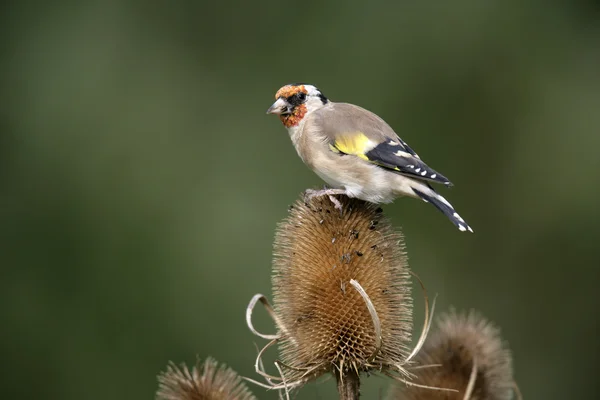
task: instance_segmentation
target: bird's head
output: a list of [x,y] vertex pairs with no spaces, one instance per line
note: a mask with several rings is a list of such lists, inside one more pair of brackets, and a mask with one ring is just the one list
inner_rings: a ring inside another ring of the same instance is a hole
[[290,128],[298,125],[302,119],[314,111],[324,106],[328,103],[328,99],[323,95],[319,89],[312,85],[298,83],[286,85],[280,88],[275,95],[276,101],[267,111],[268,114],[278,114],[285,127]]

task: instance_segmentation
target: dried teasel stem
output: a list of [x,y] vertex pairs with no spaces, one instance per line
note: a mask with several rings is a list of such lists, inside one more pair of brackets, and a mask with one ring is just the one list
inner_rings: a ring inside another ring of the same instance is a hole
[[360,395],[360,380],[359,376],[357,372],[353,370],[349,370],[347,371],[336,371],[335,375],[337,382],[337,386],[340,400],[355,400],[359,399]]

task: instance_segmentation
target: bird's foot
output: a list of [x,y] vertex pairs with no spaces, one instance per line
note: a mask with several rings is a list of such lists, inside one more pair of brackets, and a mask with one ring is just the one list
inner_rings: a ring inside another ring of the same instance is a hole
[[335,209],[338,209],[342,215],[343,211],[342,206],[339,200],[332,195],[328,195],[328,196],[330,200],[334,205]]
[[345,190],[341,189],[334,189],[329,188],[325,189],[319,190],[307,189],[304,194],[305,203],[314,198],[327,195],[332,203],[334,204],[335,209],[338,209],[342,214],[342,204],[338,199],[334,197],[334,195],[345,194]]

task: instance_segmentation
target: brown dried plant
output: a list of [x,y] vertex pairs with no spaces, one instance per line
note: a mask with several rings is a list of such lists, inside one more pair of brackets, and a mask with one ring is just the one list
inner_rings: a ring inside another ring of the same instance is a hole
[[[278,227],[274,244],[273,285],[275,309],[271,309],[263,295],[255,295],[248,308],[247,321],[250,328],[255,334],[271,341],[259,353],[255,367],[258,373],[267,379],[267,388],[290,390],[331,371],[336,377],[342,398],[358,397],[359,375],[366,372],[377,371],[404,381],[411,377],[406,367],[424,341],[431,320],[427,314],[421,337],[415,349],[410,349],[412,326],[412,303],[410,285],[410,272],[404,250],[402,234],[393,230],[379,207],[340,195],[341,213],[325,195],[307,202],[299,201],[291,208],[289,215]],[[252,310],[259,300],[265,305],[276,323],[278,330],[276,335],[262,335],[253,328],[251,318]],[[263,352],[273,344],[278,344],[281,360],[274,362],[280,376],[267,374],[262,363]],[[343,396],[342,391],[350,392]]]
[[437,321],[438,329],[431,333],[420,352],[415,359],[420,366],[416,371],[417,378],[416,382],[423,385],[456,389],[456,392],[443,392],[427,390],[416,386],[400,387],[395,388],[390,397],[391,399],[414,400],[510,400],[513,396],[513,389],[521,397],[513,380],[511,352],[502,340],[499,329],[475,312],[457,314],[452,311],[441,316]]
[[156,396],[156,400],[252,400],[256,399],[249,390],[236,372],[224,366],[219,366],[215,359],[207,358],[202,365],[199,359],[191,372],[184,363],[179,367],[172,362],[168,364],[166,372],[162,372],[158,377],[159,386]]

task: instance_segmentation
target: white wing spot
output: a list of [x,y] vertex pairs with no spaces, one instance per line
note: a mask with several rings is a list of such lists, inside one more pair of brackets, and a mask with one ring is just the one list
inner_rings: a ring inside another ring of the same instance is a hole
[[397,146],[401,145],[399,143],[392,140],[390,140],[389,143],[390,146]]
[[426,175],[427,171],[423,170],[425,171],[422,171],[421,175],[424,176]]
[[396,156],[404,157],[407,158],[412,156],[408,153],[401,150],[400,150],[395,153]]
[[438,174],[432,174],[431,177],[433,179],[435,179],[437,175]]
[[453,216],[462,222],[464,222],[463,218],[459,216],[459,214],[455,212],[453,215]]
[[417,168],[415,171],[418,173],[419,171],[420,173],[421,168]]
[[413,168],[413,170],[415,166],[413,165],[408,165],[409,168]]
[[472,228],[469,226],[466,228],[472,233],[474,233]]
[[459,230],[464,232],[465,230],[466,232],[466,229],[463,225],[459,224],[458,225]]

